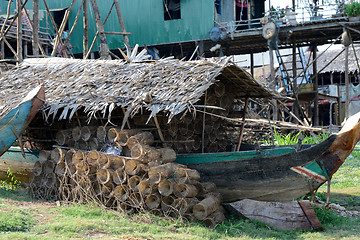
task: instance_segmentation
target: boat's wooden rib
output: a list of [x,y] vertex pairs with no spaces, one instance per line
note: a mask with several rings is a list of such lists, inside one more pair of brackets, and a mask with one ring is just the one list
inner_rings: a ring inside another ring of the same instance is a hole
[[330,178],[342,164],[346,158],[353,150],[360,137],[360,124],[359,126],[360,112],[350,118],[340,132],[331,136],[323,142],[307,149],[296,152],[295,149],[286,148],[282,149],[277,149],[278,152],[271,152],[276,150],[238,152],[211,154],[202,154],[180,155],[177,158],[177,162],[184,164],[199,171],[201,176],[201,180],[214,182],[223,196],[224,202],[231,202],[247,198],[251,199],[267,201],[287,201],[295,199],[315,190]]

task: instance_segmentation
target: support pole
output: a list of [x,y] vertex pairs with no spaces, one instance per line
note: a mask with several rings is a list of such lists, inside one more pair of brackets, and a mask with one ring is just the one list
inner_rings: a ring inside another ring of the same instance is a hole
[[[297,48],[296,43],[297,42],[293,41],[292,46],[292,83],[294,94],[298,95],[297,94],[297,79],[295,79],[295,77],[297,74],[297,52],[296,54]],[[299,117],[299,103],[298,98],[296,95],[295,100],[293,107],[293,111],[296,116]],[[299,123],[297,119],[295,117],[295,123]],[[294,8],[294,5],[293,6]]]
[[314,103],[314,112],[313,110],[314,117],[314,121],[313,125],[315,126],[319,126],[319,107],[318,103],[319,99],[318,90],[318,81],[317,62],[317,45],[315,42],[312,46],[313,64],[313,75],[315,76],[313,79],[313,89],[315,94]]
[[33,0],[33,20],[32,43],[33,55],[38,56],[39,54],[39,34],[38,36],[39,30],[39,0]]
[[21,61],[22,61],[23,57],[22,53],[23,49],[22,42],[22,15],[21,0],[17,0],[17,10],[18,14],[17,19],[17,52],[18,60]]
[[[125,25],[123,20],[122,15],[120,8],[120,6],[118,0],[114,0],[116,11],[118,16],[119,22],[121,29],[121,30],[124,34],[126,32]],[[130,50],[130,46],[128,37],[127,35],[123,35],[124,41],[125,46]]]
[[[273,49],[271,46],[269,49],[270,64],[270,68],[271,70],[270,75],[271,81],[273,85],[273,89],[276,90],[275,72],[274,67],[274,60]],[[276,121],[278,120],[278,110],[277,101],[275,100],[271,100],[273,107],[274,111],[273,112],[273,120]]]
[[87,0],[85,0],[83,4],[83,58],[84,60],[86,55],[87,57],[88,49],[89,49],[88,46],[88,9]]
[[345,113],[345,117],[347,120],[350,116],[349,109],[350,100],[349,93],[349,83],[348,66],[348,46],[345,46],[345,80],[346,96]]
[[254,76],[254,55],[252,51],[250,54],[250,62],[251,74],[253,78]]
[[103,59],[110,59],[109,50],[104,30],[103,24],[100,18],[100,14],[98,6],[96,0],[91,0],[92,7],[93,9],[97,27],[99,33],[100,43],[100,50],[99,48],[100,58]]
[[249,101],[249,100],[248,96],[245,100],[244,113],[243,113],[244,115],[243,116],[242,123],[239,136],[238,141],[237,148],[236,146],[236,151],[239,151],[240,150],[241,142],[242,144],[243,133],[245,125],[246,115],[247,110]]

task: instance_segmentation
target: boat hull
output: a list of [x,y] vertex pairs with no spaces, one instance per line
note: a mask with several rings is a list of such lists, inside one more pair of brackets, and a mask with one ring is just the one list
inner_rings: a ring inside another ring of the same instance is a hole
[[24,159],[20,147],[10,147],[0,158],[0,179],[4,180],[8,178],[8,170],[10,169],[13,174],[15,175],[15,179],[22,182],[29,182],[29,178],[34,168],[34,163],[38,160],[39,150],[24,149],[25,157]]

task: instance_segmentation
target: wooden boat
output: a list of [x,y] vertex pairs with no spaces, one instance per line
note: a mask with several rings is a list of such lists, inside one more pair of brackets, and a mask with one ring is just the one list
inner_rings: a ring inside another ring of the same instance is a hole
[[294,148],[287,147],[283,148],[267,150],[259,150],[240,152],[212,153],[181,155],[177,156],[177,162],[199,171],[201,176],[201,181],[210,181],[215,183],[225,202],[232,202],[244,199],[249,199],[267,201],[288,201],[296,199],[303,195],[313,191],[329,180],[353,150],[360,137],[360,113],[349,118],[339,133],[331,135],[323,142],[306,149],[302,149],[298,151]]
[[25,157],[22,155],[22,151],[19,147],[15,147],[11,146],[0,158],[0,179],[7,179],[8,177],[7,173],[10,167],[11,172],[15,175],[15,179],[19,181],[25,182],[29,182],[29,177],[33,171],[35,162],[38,161],[39,150],[24,149]]
[[[45,97],[44,88],[43,86],[38,86],[29,92],[25,98],[14,108],[10,110],[7,114],[0,119],[0,156],[2,156],[12,145],[21,136],[40,108],[43,105]],[[10,166],[11,170],[11,165],[6,162],[7,161],[2,161],[2,168],[6,168],[6,172]],[[25,152],[23,152],[23,156],[26,156]],[[20,146],[22,141],[19,141]]]

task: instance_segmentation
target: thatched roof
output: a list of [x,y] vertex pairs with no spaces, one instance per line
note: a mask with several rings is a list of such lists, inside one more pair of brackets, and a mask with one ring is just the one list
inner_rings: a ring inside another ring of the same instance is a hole
[[0,118],[18,103],[26,94],[30,90],[40,83],[44,83],[46,91],[46,103],[43,109],[47,117],[53,115],[60,114],[59,120],[71,118],[78,109],[83,108],[91,119],[97,111],[106,116],[110,116],[113,109],[120,106],[127,110],[127,114],[136,114],[142,107],[150,111],[152,117],[160,111],[165,111],[170,119],[185,110],[194,108],[194,104],[201,98],[209,87],[219,81],[230,81],[238,86],[238,97],[273,97],[277,95],[251,77],[246,71],[238,67],[226,58],[193,61],[165,60],[131,63],[129,64],[121,60],[87,60],[56,58],[46,58],[42,59],[27,59],[17,67],[0,75]]

